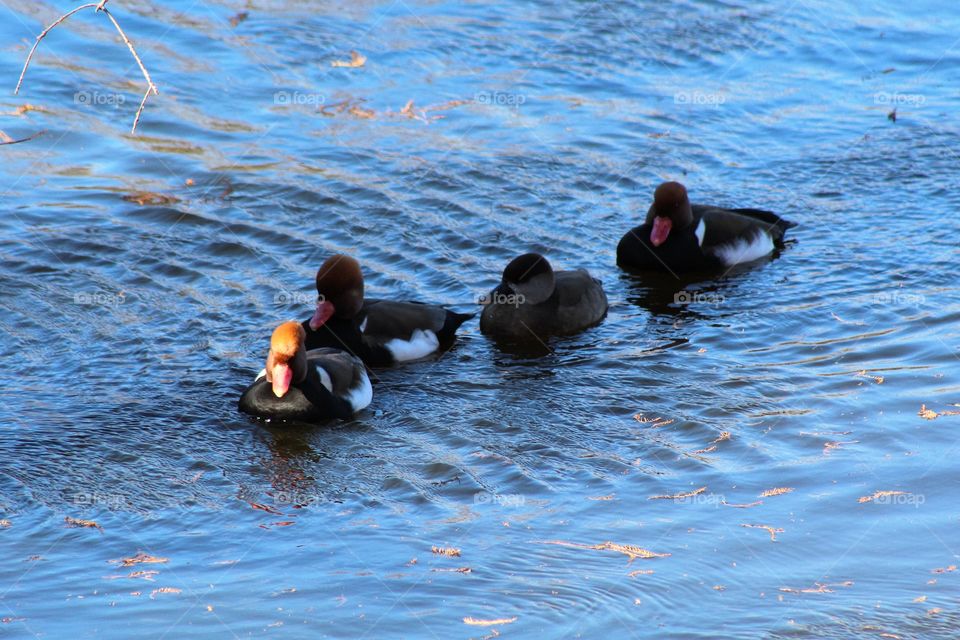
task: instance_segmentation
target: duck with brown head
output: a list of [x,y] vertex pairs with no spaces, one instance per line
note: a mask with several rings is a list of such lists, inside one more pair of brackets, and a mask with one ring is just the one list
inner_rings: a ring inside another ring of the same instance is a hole
[[313,317],[303,323],[308,348],[327,347],[343,349],[357,356],[370,366],[384,366],[425,357],[450,348],[455,340],[457,329],[474,314],[459,314],[438,306],[412,302],[371,299],[364,298],[364,281],[359,262],[349,256],[338,254],[330,257],[319,268],[316,278],[318,301]]
[[785,231],[796,225],[769,211],[748,208],[730,209],[706,205],[691,204],[685,187],[677,182],[666,182],[657,187],[644,224],[634,228],[624,235],[617,248],[617,261],[620,266],[643,270],[666,271],[674,274],[723,269],[737,264],[751,262],[769,255],[777,248],[782,247]]
[[504,270],[500,284],[485,298],[480,323],[481,332],[505,340],[521,342],[535,340],[542,342],[552,335],[570,335],[598,323],[606,314],[608,303],[600,281],[591,277],[586,270],[555,271],[545,257],[536,253],[527,253],[511,261]]
[[328,349],[306,350],[305,345],[306,333],[299,323],[292,321],[281,324],[273,333],[265,367],[242,395],[239,402],[239,411],[267,420],[313,422],[334,418],[349,418],[356,412],[369,405],[372,399],[372,387],[362,361],[340,350]]

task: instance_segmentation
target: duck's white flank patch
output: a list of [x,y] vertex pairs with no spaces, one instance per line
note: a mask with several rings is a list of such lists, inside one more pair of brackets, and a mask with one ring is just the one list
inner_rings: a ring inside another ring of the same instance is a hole
[[758,231],[752,239],[740,239],[732,243],[715,247],[714,252],[723,262],[726,266],[753,261],[763,257],[772,252],[774,248],[774,244],[770,235],[763,231]]
[[367,325],[368,318],[365,317],[363,321],[360,325],[359,330],[361,334],[364,332]]
[[353,387],[347,395],[346,399],[350,404],[354,412],[356,412],[366,407],[371,403],[373,394],[372,387],[368,376],[365,370],[361,370],[361,375],[357,385]]
[[702,217],[695,231],[698,241],[699,246],[702,246],[704,239],[706,231],[706,226],[705,221]]
[[322,384],[328,391],[332,393],[333,389],[332,381],[330,376],[328,372],[321,366],[317,364],[316,369],[318,373]]
[[395,360],[399,362],[418,359],[426,356],[436,351],[439,347],[439,340],[437,336],[433,331],[417,329],[413,331],[410,340],[405,340],[394,338],[383,345],[391,352]]
[[264,367],[257,375],[255,379],[255,382],[265,377],[266,373],[266,369]]

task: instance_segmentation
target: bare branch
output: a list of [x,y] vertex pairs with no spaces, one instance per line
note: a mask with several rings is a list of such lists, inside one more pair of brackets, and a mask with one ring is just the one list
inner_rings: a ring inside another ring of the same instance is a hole
[[96,13],[104,13],[119,33],[138,65],[147,83],[147,89],[135,115],[131,133],[135,133],[146,102],[150,94],[159,95],[159,91],[137,52],[133,44],[112,14],[105,6],[109,0],[101,0],[97,2],[92,2],[81,5],[61,16],[38,35],[28,55],[21,73],[14,93],[18,94],[21,87],[27,70],[35,52],[43,38],[54,28],[82,9],[93,8]]
[[21,139],[11,140],[0,142],[0,146],[16,144],[28,141],[36,138],[46,133],[46,130],[42,130],[29,136]]
[[15,94],[19,93],[24,77],[30,62],[40,42],[52,29],[60,24],[74,14],[86,8],[96,7],[100,6],[96,3],[89,3],[78,7],[63,15],[45,29],[38,35],[34,44],[29,53],[20,76],[17,86],[15,90]]

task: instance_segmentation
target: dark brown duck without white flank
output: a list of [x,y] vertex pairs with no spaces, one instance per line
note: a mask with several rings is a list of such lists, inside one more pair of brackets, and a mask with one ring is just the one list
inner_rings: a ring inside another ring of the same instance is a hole
[[363,362],[348,353],[333,349],[306,350],[305,345],[306,333],[299,323],[292,321],[280,325],[273,333],[265,367],[239,399],[239,409],[243,412],[265,420],[315,422],[333,418],[346,418],[369,405],[372,399],[372,388]]
[[644,223],[626,233],[617,247],[617,261],[620,266],[643,270],[652,270],[676,273],[715,270],[760,259],[782,246],[785,232],[797,224],[786,220],[769,211],[746,208],[730,209],[706,205],[691,204],[685,187],[677,182],[665,182],[658,187]]
[[527,253],[511,261],[504,270],[500,284],[486,297],[480,321],[481,332],[506,340],[526,341],[534,339],[544,340],[548,336],[573,334],[600,322],[607,312],[608,304],[601,282],[582,269],[571,271],[554,271],[545,257],[536,253]]
[[419,359],[450,348],[455,340],[457,329],[475,314],[459,314],[438,306],[414,302],[368,299],[364,297],[364,280],[359,263],[349,255],[337,254],[327,259],[319,269],[316,278],[318,301],[314,316],[302,323],[306,336],[307,349],[327,347],[345,350],[359,357],[367,364],[373,366],[387,366],[400,362]]

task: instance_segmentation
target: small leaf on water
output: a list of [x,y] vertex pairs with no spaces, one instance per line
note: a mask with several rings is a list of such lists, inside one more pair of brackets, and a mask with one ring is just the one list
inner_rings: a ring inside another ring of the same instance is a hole
[[336,67],[354,68],[361,67],[365,64],[367,58],[363,55],[356,51],[350,51],[350,60],[335,60],[331,62],[331,66]]

